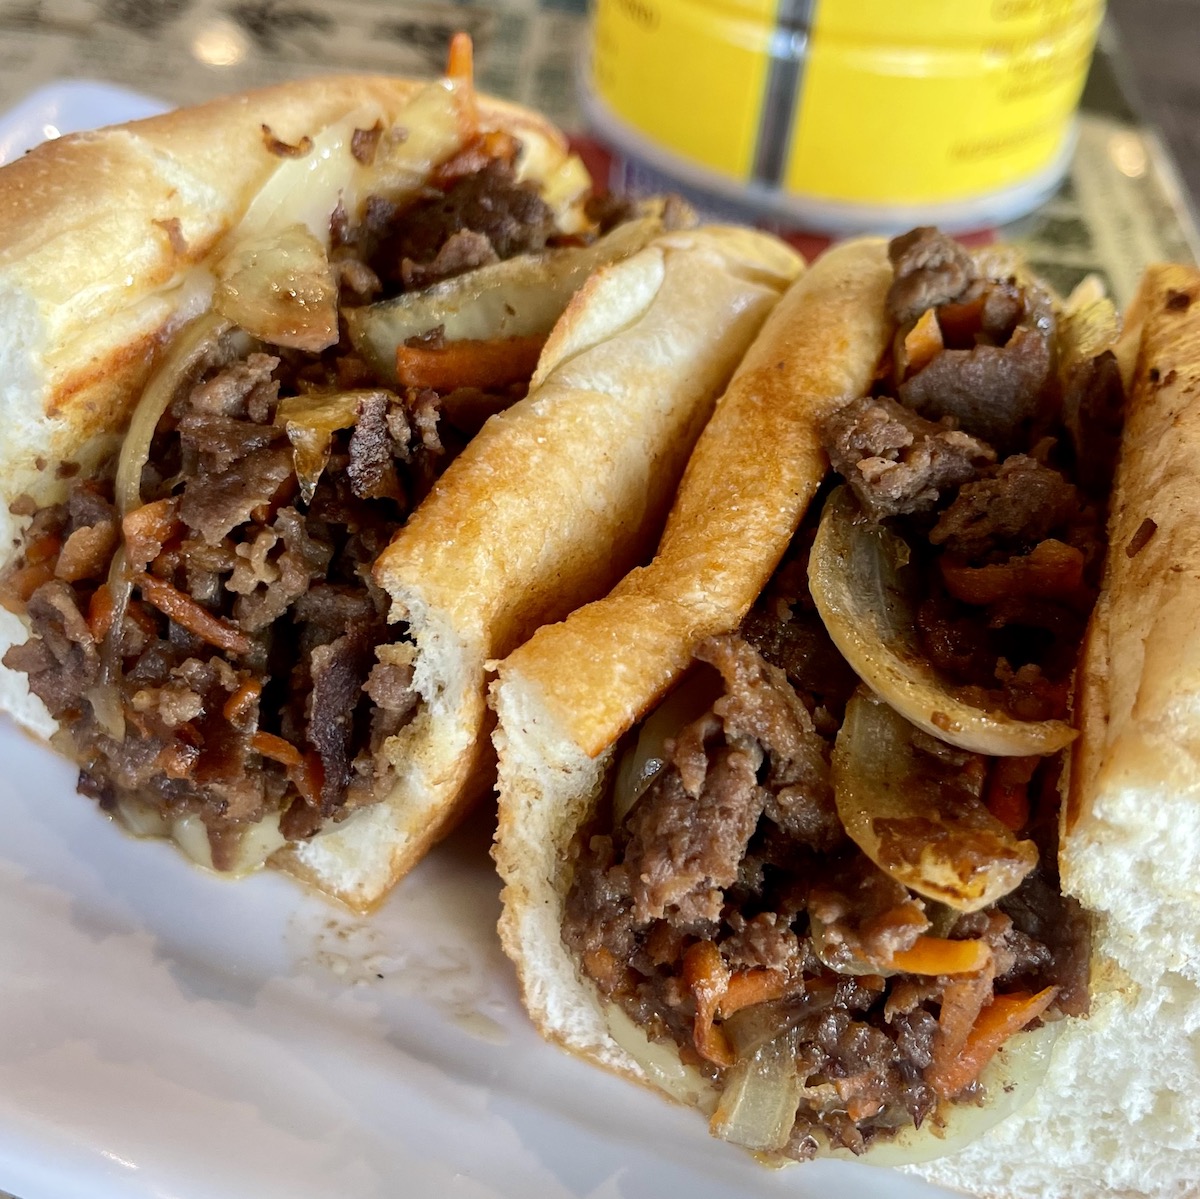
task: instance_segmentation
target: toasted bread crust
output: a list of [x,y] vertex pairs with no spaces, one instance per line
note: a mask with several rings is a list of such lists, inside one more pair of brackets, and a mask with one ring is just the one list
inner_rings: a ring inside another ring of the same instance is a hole
[[527,398],[490,421],[448,469],[376,564],[375,577],[393,599],[392,619],[406,622],[417,649],[415,684],[424,701],[415,719],[387,747],[399,773],[392,798],[289,854],[287,867],[309,877],[344,878],[347,885],[331,888],[352,906],[368,906],[452,824],[493,777],[484,663],[508,653],[538,626],[603,593],[652,548],[690,451],[716,398],[800,264],[798,256],[769,235],[716,227],[665,234],[639,253],[597,274],[577,293],[547,343]]
[[[1200,270],[1166,265],[1149,270],[1118,351],[1130,382],[1128,418],[1114,493],[1105,579],[1079,670],[1076,716],[1083,730],[1073,749],[1061,853],[1062,887],[1096,915],[1089,1019],[1064,1021],[1044,1078],[1017,1111],[944,1157],[907,1168],[931,1181],[994,1199],[1037,1194],[1050,1199],[1082,1199],[1102,1193],[1138,1196],[1194,1195],[1200,1172],[1200,1112],[1195,1031],[1200,1025],[1200,892],[1196,696],[1200,672],[1200,535],[1195,522],[1200,444]],[[571,839],[605,795],[617,735],[656,698],[654,674],[641,660],[661,663],[665,687],[683,667],[660,646],[682,644],[686,622],[670,627],[641,593],[658,562],[604,600],[576,613],[564,624],[543,630],[502,664],[491,697],[499,715],[500,822],[494,854],[506,886],[499,934],[518,971],[524,1001],[543,1035],[590,1061],[647,1083],[647,1071],[613,1038],[604,1006],[562,943],[563,902],[571,882]],[[738,388],[736,379],[694,456],[669,528],[681,528],[680,513],[694,506],[699,528],[723,527],[724,513],[706,515],[697,475]],[[745,485],[763,503],[757,477],[771,468],[765,455],[753,459]],[[751,599],[771,571],[753,566]],[[818,285],[819,261],[796,291]],[[1054,1146],[1054,1154],[1030,1153],[1030,1145]],[[696,537],[698,563],[711,551]],[[732,468],[728,439],[719,460]],[[594,653],[603,673],[587,674]]]
[[[178,324],[204,306],[205,297],[187,286],[190,277],[237,224],[282,161],[268,146],[268,135],[293,146],[358,112],[368,128],[376,118],[391,126],[425,84],[404,78],[338,76],[280,85],[123,125],[48,141],[0,171],[0,451],[8,468],[0,490],[5,505],[26,489],[42,502],[55,498],[53,475],[36,465],[74,459],[95,436],[119,432],[151,372],[156,350]],[[567,149],[562,135],[547,120],[518,106],[481,96],[476,98],[480,124]]]
[[695,646],[707,636],[736,627],[778,564],[828,465],[816,431],[825,414],[866,391],[892,328],[883,305],[891,274],[883,241],[861,240],[828,252],[783,298],[739,368],[692,457],[654,562],[626,576],[607,598],[577,611],[565,623],[545,626],[500,666],[500,681],[515,673],[541,692],[545,705],[575,743],[594,757],[651,708],[691,660]]
[[884,305],[891,274],[883,241],[863,240],[827,253],[793,286],[775,309],[734,376],[692,455],[654,562],[624,579],[608,597],[577,610],[563,623],[545,626],[500,664],[490,697],[500,719],[495,736],[499,759],[499,823],[494,855],[506,888],[499,930],[505,950],[514,962],[527,1008],[542,1034],[596,1063],[645,1083],[648,1075],[614,1040],[593,988],[582,984],[560,938],[564,900],[570,885],[569,843],[603,792],[616,741],[679,678],[701,638],[736,627],[776,567],[828,467],[816,430],[823,415],[867,390],[893,330]]

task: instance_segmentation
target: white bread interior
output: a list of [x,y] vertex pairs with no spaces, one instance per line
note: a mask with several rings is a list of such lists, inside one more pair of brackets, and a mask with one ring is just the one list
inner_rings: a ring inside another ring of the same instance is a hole
[[546,344],[526,399],[491,420],[452,464],[376,563],[375,576],[392,598],[392,620],[405,622],[416,647],[415,683],[422,699],[416,718],[386,746],[398,772],[389,799],[285,853],[284,866],[355,907],[369,907],[443,834],[495,776],[485,691],[485,662],[506,655],[544,621],[556,619],[606,590],[652,549],[685,463],[716,398],[783,290],[800,269],[800,257],[770,235],[713,227],[666,234],[632,257],[597,274],[577,293]]
[[[1166,1197],[1200,1195],[1200,574],[1200,273],[1193,268],[1162,266],[1148,270],[1131,312],[1141,333],[1113,509],[1104,590],[1092,622],[1081,669],[1080,712],[1082,732],[1073,757],[1061,855],[1063,887],[1097,915],[1092,1014],[1086,1022],[1072,1022],[1057,1044],[1049,1073],[1029,1106],[962,1152],[922,1169],[931,1180],[986,1196],[1032,1195],[1068,1199],[1105,1195]],[[1134,539],[1146,519],[1156,530],[1139,550]]]

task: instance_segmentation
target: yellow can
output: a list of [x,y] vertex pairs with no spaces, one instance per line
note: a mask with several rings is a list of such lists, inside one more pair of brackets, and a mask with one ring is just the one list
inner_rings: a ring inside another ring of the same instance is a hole
[[591,48],[584,98],[592,121],[607,139],[688,183],[837,230],[932,220],[950,226],[1010,219],[1031,207],[1059,183],[1070,153],[1075,112],[1103,13],[1103,0],[594,0]]

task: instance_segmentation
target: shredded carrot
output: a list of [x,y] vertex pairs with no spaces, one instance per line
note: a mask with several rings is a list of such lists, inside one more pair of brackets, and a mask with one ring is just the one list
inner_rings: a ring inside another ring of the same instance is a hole
[[247,679],[230,695],[222,709],[224,718],[236,726],[240,722],[244,720],[248,709],[261,693],[262,686],[260,681],[253,679]]
[[1012,557],[1006,562],[975,567],[968,566],[944,556],[939,559],[939,566],[948,591],[957,599],[970,604],[986,605],[1011,597],[1031,596],[1051,598],[1068,597],[1080,589],[1083,579],[1084,555],[1079,549],[1054,539],[1046,539],[1036,545],[1029,554]]
[[87,621],[92,636],[97,643],[103,641],[111,626],[115,615],[113,598],[109,585],[105,583],[99,586],[93,594],[89,603]]
[[983,970],[992,960],[992,950],[983,940],[954,940],[931,936],[921,935],[909,950],[896,951],[892,958],[892,966],[904,972],[926,975],[955,974],[971,974]]
[[298,764],[288,768],[288,777],[304,800],[314,808],[319,808],[324,778],[324,770],[322,762],[316,752],[310,750],[305,753]]
[[976,1079],[1005,1041],[1042,1015],[1058,994],[1058,986],[1050,986],[1037,993],[1019,992],[996,996],[991,1003],[980,1012],[962,1048],[953,1061],[938,1071],[933,1068],[926,1072],[926,1081],[942,1099],[953,1098]]
[[55,533],[50,532],[34,539],[25,546],[23,554],[25,565],[30,566],[53,560],[60,553],[62,544],[61,538]]
[[[197,752],[193,747],[174,742],[164,747],[156,757],[155,762],[158,767],[169,779],[187,779],[191,778],[196,765]],[[144,731],[143,736],[149,735]]]
[[446,72],[447,77],[456,82],[471,84],[473,80],[473,44],[469,33],[460,31],[453,35],[450,42]]
[[158,500],[127,512],[121,523],[121,531],[125,538],[125,555],[133,569],[137,570],[154,561],[162,551],[163,546],[177,534],[183,531],[183,523],[178,517],[179,501],[173,496],[169,496],[164,500]]
[[44,561],[36,564],[21,567],[6,573],[3,582],[3,605],[10,610],[20,612],[37,589],[54,578],[53,562]]
[[432,173],[430,183],[435,186],[445,186],[468,175],[477,173],[495,161],[514,162],[520,147],[518,141],[505,130],[491,130],[478,133],[457,153],[437,166]]
[[210,644],[236,655],[243,655],[250,652],[252,644],[245,634],[205,609],[192,598],[165,581],[145,573],[139,573],[132,578],[146,601],[161,611],[177,624]]
[[1041,759],[1036,757],[997,758],[988,779],[985,795],[985,804],[993,816],[1011,830],[1018,831],[1025,827],[1030,816],[1029,784]]
[[303,760],[300,751],[288,741],[271,733],[259,731],[251,738],[250,747],[256,752],[289,768],[299,767]]
[[693,993],[696,1007],[693,1037],[696,1049],[703,1057],[717,1065],[726,1067],[734,1064],[736,1057],[724,1031],[713,1023],[720,1000],[729,986],[730,973],[716,945],[710,941],[697,941],[685,951],[683,959],[683,980]]
[[958,303],[949,303],[941,305],[938,313],[940,329],[946,344],[968,348],[974,345],[975,335],[981,329],[983,313],[986,296],[982,293],[970,301]]
[[912,329],[904,338],[904,353],[907,374],[915,374],[940,354],[944,347],[942,334],[935,308],[930,308],[925,310]]
[[941,1074],[953,1068],[953,1064],[962,1050],[982,1009],[992,996],[994,971],[988,968],[982,974],[957,980],[947,985],[943,991],[939,1019],[932,1046],[932,1061],[926,1073]]
[[535,368],[545,339],[539,335],[490,340],[464,340],[448,342],[441,348],[399,346],[397,350],[397,375],[401,386],[449,391],[459,387],[493,388],[528,380]]
[[717,1001],[716,1008],[717,1014],[723,1019],[748,1006],[781,998],[788,990],[789,982],[786,974],[778,970],[763,968],[736,971],[731,975],[726,988]]
[[626,978],[627,970],[610,950],[602,945],[584,952],[583,965],[589,976],[597,982],[605,994],[612,994],[619,990],[628,990]]

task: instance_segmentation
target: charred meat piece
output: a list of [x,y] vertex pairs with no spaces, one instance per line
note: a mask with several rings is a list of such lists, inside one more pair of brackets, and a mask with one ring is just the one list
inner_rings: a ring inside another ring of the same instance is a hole
[[867,514],[878,520],[894,515],[933,511],[943,494],[976,478],[983,468],[995,461],[995,454],[989,445],[957,429],[944,420],[939,424],[925,419],[890,398],[867,398],[852,402],[831,415],[822,428],[822,440],[834,468],[847,480]]
[[1032,324],[1019,325],[1005,346],[978,345],[968,350],[945,350],[899,387],[899,400],[906,406],[932,420],[952,418],[963,431],[981,439],[1003,452],[1013,450],[1034,425],[1052,369],[1050,331]]
[[976,279],[975,265],[969,253],[953,239],[931,227],[920,227],[893,239],[889,244],[888,253],[894,269],[894,279],[887,297],[888,314],[901,326],[916,320],[926,310],[959,299]]
[[930,541],[968,560],[979,560],[996,551],[1010,553],[1026,551],[1072,521],[1080,512],[1082,501],[1079,492],[1060,472],[1046,467],[1027,455],[1014,455],[1005,460],[989,477],[965,484],[952,504],[942,512],[930,535]]

